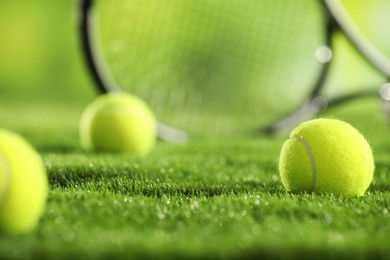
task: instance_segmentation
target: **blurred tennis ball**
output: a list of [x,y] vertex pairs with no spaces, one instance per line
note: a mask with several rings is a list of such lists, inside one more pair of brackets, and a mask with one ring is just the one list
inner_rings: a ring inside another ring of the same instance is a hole
[[154,146],[156,138],[156,120],[154,115],[146,103],[137,97],[129,94],[121,93],[108,93],[100,96],[86,108],[82,116],[80,124],[80,137],[82,147],[88,150],[93,150],[115,152],[124,152],[138,156],[144,156],[148,154]]
[[284,144],[281,151],[279,163],[280,176],[283,184],[287,190],[294,192],[332,193],[336,195],[363,195],[369,186],[372,180],[374,171],[374,161],[372,152],[369,145],[363,136],[354,128],[345,122],[333,119],[316,119],[302,124],[292,131],[289,138]]
[[0,129],[0,232],[15,234],[25,233],[33,229],[37,224],[45,208],[48,191],[48,185],[46,173],[42,160],[34,148],[21,137],[7,130]]

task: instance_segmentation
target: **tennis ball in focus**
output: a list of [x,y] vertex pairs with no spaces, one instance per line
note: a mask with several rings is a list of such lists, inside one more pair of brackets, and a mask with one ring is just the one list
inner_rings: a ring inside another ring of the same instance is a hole
[[21,137],[7,130],[0,129],[0,232],[5,233],[16,234],[25,233],[32,230],[37,224],[45,208],[48,191],[48,184],[46,172],[42,160],[34,148]]
[[152,149],[155,143],[156,137],[156,120],[154,115],[146,103],[137,97],[129,94],[118,92],[106,94],[100,96],[86,108],[82,116],[80,126],[80,137],[82,146],[88,150],[93,150],[115,152],[124,152],[138,156],[143,156],[148,154]]
[[374,161],[372,152],[369,145],[365,139],[357,130],[347,123],[339,120],[331,119],[317,119],[303,123],[291,132],[290,137],[282,146],[279,162],[279,168],[281,180],[285,188],[290,191],[297,192],[332,193],[336,195],[363,195],[369,186],[372,180],[374,172]]

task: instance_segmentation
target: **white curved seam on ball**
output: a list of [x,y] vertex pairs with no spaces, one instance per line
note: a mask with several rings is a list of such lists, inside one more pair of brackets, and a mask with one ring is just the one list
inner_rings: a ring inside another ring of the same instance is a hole
[[0,165],[3,165],[4,171],[4,181],[5,187],[3,191],[1,192],[0,193],[0,208],[1,208],[3,203],[4,203],[6,197],[9,189],[10,179],[10,170],[6,163],[6,161],[3,156],[0,155]]
[[295,136],[290,137],[290,139],[295,139],[302,144],[305,149],[310,161],[310,165],[312,172],[312,184],[310,190],[311,193],[314,192],[315,187],[316,183],[316,171],[315,162],[311,152],[309,146],[304,139],[299,136],[295,135]]

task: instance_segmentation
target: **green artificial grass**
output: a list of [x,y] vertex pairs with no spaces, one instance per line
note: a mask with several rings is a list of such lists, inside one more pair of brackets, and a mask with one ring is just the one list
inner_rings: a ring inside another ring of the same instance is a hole
[[280,259],[292,258],[307,259],[330,258],[369,259],[383,259],[390,258],[389,242],[390,238],[390,132],[382,114],[378,113],[378,102],[356,102],[329,112],[325,115],[346,119],[364,133],[374,149],[376,168],[374,180],[366,195],[362,197],[337,197],[330,195],[292,194],[284,190],[278,175],[277,164],[280,148],[287,135],[251,137],[236,136],[221,142],[211,142],[207,139],[191,141],[184,145],[175,145],[159,142],[151,155],[145,158],[134,158],[124,154],[100,153],[85,152],[80,148],[78,140],[78,120],[84,104],[80,102],[72,105],[68,103],[48,102],[31,103],[2,100],[0,112],[0,125],[21,134],[31,142],[41,154],[47,169],[50,186],[49,196],[45,213],[36,229],[31,233],[18,236],[0,234],[0,259],[31,258],[75,259],[98,258],[102,259],[147,258],[247,258],[256,257]]

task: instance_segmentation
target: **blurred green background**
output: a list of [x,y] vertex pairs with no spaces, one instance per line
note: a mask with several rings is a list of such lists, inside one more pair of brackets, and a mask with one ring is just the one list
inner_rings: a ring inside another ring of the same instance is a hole
[[75,102],[88,98],[93,92],[90,81],[86,73],[78,43],[77,32],[77,9],[78,1],[61,1],[39,0],[34,1],[22,0],[18,1],[2,0],[0,4],[0,96],[1,100],[17,97],[19,100],[35,98],[40,100],[49,99],[58,99]]
[[[77,130],[78,120],[83,108],[95,97],[95,90],[84,63],[79,43],[77,26],[79,0],[60,1],[38,0],[34,1],[20,0],[21,1],[3,0],[0,3],[0,104],[0,126],[17,130],[22,132],[25,126],[41,131],[50,126],[53,116],[62,117],[62,122],[57,128],[67,130],[74,134]],[[352,93],[359,89],[371,88],[375,90],[383,81],[383,77],[360,58],[342,35],[337,35],[336,40],[334,69],[331,73],[323,92],[324,96],[335,97],[341,94]],[[389,1],[383,0],[375,0],[368,10],[364,5],[365,1],[356,2],[351,0],[344,0],[357,22],[361,23],[362,29],[380,44],[382,50],[389,54],[390,34],[390,27],[385,25],[388,19],[386,15],[381,15],[389,5]],[[373,111],[367,111],[368,114],[377,113],[381,110],[381,103],[377,102]],[[374,31],[367,28],[380,28]],[[283,103],[279,99],[274,101]]]
[[[78,146],[78,122],[84,107],[95,98],[95,90],[85,67],[77,33],[78,8],[79,0],[61,1],[39,0],[33,1],[23,0],[19,1],[1,0],[0,6],[0,126],[17,132],[24,136],[38,148],[44,149],[58,145],[64,149],[73,145]],[[75,142],[65,141],[68,137]]]
[[[77,21],[78,17],[77,8],[80,2],[75,0],[61,1],[38,0],[34,1],[21,0],[17,1],[7,0],[1,0],[0,5],[0,101],[12,99],[23,100],[43,100],[54,99],[59,102],[70,102],[79,103],[88,101],[93,97],[94,89],[83,62],[77,35]],[[337,44],[335,51],[336,55],[335,73],[332,74],[324,91],[327,96],[334,96],[340,93],[354,92],[358,86],[365,87],[370,84],[375,88],[375,83],[380,82],[380,76],[364,63],[353,53],[343,37],[339,35],[336,40]],[[388,21],[387,16],[383,14],[389,6],[388,0],[375,0],[368,10],[364,1],[343,0],[364,32],[374,39],[378,43],[382,50],[389,54],[390,31],[389,26],[384,26]]]

